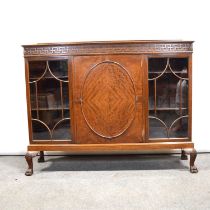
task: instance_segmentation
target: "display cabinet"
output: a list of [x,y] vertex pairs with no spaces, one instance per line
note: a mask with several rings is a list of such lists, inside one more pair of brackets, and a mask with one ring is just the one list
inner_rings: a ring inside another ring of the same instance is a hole
[[190,170],[193,174],[198,171],[194,164],[196,156],[196,151],[191,137],[192,113],[192,41],[108,41],[106,42],[51,43],[47,44],[24,45],[27,101],[28,112],[29,142],[28,150],[25,157],[28,164],[26,175],[33,175],[33,158],[39,153],[39,162],[44,162],[44,151],[67,151],[77,153],[92,152],[102,154],[106,152],[136,151],[149,150],[160,150],[181,149],[181,159],[188,159],[186,154],[190,154]]

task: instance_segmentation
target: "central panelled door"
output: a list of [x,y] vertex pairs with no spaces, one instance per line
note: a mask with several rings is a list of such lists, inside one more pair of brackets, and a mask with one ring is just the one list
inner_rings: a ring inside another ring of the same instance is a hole
[[102,144],[111,143],[134,143],[143,142],[144,136],[144,121],[145,117],[143,114],[143,90],[144,66],[146,65],[142,56],[138,55],[99,55],[95,56],[75,56],[73,60],[74,75],[73,80],[73,101],[74,119],[75,123],[74,132],[75,143],[84,144],[89,144],[98,143]]

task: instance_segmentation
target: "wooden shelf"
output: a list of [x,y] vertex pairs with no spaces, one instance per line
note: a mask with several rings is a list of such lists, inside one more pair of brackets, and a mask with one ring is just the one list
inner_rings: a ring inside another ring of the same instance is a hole
[[[42,77],[42,79],[55,79],[55,77],[51,76],[46,76]],[[29,80],[34,80],[32,81],[37,80],[41,77],[30,77]],[[60,76],[56,78],[60,79],[65,79],[69,77],[67,76]],[[66,81],[67,81],[67,80],[66,79]]]
[[[167,71],[163,73],[172,74],[173,74],[173,72],[177,74],[187,74],[187,72],[177,71],[172,71],[174,72],[169,71]],[[152,74],[161,74],[162,72],[161,70],[160,72],[158,71],[151,72],[151,71],[147,73]]]
[[30,109],[33,111],[38,111],[36,110],[43,111],[52,111],[63,110],[61,109],[65,110],[69,110],[69,107],[63,107],[65,108],[59,107],[57,108],[42,108],[36,109],[38,108],[34,108]]
[[[175,110],[173,111],[180,110],[180,108],[179,108],[156,108],[156,112],[157,111],[170,111],[173,110],[171,111]],[[153,108],[149,108],[149,111],[154,111],[155,109]],[[188,108],[181,108],[181,110],[185,110]]]

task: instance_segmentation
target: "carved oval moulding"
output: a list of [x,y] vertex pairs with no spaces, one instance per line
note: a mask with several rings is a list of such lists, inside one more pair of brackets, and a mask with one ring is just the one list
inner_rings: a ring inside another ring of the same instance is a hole
[[110,139],[119,136],[127,130],[131,124],[135,116],[135,91],[134,84],[129,74],[125,68],[118,63],[110,61],[105,61],[95,65],[88,73],[85,79],[82,90],[82,111],[86,122],[92,131],[98,135]]

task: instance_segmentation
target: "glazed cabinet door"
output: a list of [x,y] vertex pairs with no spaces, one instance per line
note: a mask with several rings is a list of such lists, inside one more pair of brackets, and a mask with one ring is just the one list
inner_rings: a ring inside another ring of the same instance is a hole
[[75,142],[78,143],[126,143],[143,142],[144,137],[143,108],[143,78],[144,72],[143,70],[145,63],[143,59],[140,55],[100,55],[98,56],[76,56],[73,61],[74,65],[74,75],[73,100],[75,124]]
[[148,113],[148,139],[151,140],[175,141],[186,140],[190,140],[191,132],[191,56],[181,57],[175,57],[154,57],[148,58],[148,94],[149,98]]
[[69,100],[70,79],[69,62],[71,62],[67,59],[62,59],[58,59],[40,60],[30,60],[26,61],[26,75],[28,106],[29,125],[30,137],[31,142],[43,142],[45,141],[54,143],[57,141],[64,141],[71,142],[72,138],[71,125],[71,118]]

